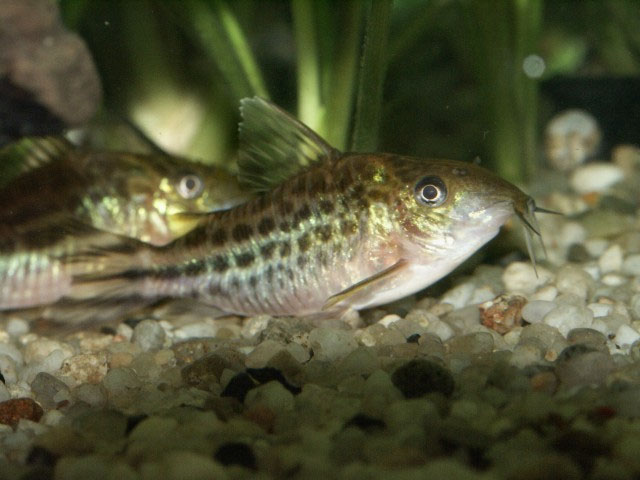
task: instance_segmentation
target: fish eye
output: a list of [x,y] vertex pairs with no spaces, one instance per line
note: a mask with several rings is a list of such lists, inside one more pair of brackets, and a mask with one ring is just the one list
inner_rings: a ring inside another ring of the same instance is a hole
[[422,204],[433,207],[441,205],[447,199],[447,191],[446,186],[439,176],[428,176],[421,179],[416,185],[414,190],[417,201]]
[[204,185],[203,181],[198,175],[194,174],[186,174],[180,178],[177,184],[177,191],[183,198],[188,199],[192,199],[198,196],[202,192]]

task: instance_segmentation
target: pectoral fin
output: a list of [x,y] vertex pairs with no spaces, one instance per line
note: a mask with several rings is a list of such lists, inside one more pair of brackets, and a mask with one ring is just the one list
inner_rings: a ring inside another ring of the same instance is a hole
[[409,264],[405,259],[399,259],[396,263],[385,269],[351,286],[337,294],[330,297],[321,309],[325,311],[343,302],[351,303],[355,303],[354,300],[359,299],[373,295],[377,289],[382,287],[384,283],[389,281],[408,268]]

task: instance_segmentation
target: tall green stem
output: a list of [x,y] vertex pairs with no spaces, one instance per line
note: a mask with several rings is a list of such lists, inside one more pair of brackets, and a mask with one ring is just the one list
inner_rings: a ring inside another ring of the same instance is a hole
[[365,39],[362,56],[356,105],[355,124],[351,144],[352,151],[373,151],[377,148],[378,135],[381,113],[383,85],[388,63],[387,51],[389,30],[392,7],[392,0],[372,0],[367,17]]

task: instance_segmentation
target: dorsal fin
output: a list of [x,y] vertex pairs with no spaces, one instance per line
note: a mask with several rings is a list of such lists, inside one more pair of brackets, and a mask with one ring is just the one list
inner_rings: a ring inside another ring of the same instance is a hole
[[65,156],[71,151],[75,149],[74,145],[63,137],[55,136],[48,136],[44,137],[27,137],[5,146],[0,151],[0,184],[4,184],[14,177],[55,161]]
[[301,170],[314,163],[338,154],[338,150],[329,145],[325,140],[308,127],[277,106],[259,97],[241,99],[241,112],[242,120],[239,128],[240,146],[238,163],[239,169],[238,179],[248,187],[257,192],[267,191],[291,177]]

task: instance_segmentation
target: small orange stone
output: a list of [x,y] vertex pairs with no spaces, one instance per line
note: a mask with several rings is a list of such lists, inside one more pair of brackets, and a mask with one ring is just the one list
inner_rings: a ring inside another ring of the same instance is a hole
[[0,402],[0,423],[15,427],[18,423],[20,419],[27,419],[36,422],[38,422],[44,413],[42,407],[35,401],[29,398],[18,398]]

